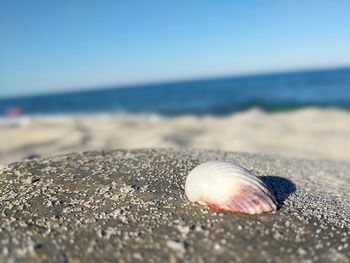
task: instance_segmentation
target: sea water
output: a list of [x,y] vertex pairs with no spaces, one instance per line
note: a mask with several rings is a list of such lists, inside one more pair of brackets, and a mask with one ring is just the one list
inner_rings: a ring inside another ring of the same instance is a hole
[[16,109],[22,114],[32,115],[43,114],[78,114],[112,112],[141,113],[157,113],[167,115],[188,114],[209,114],[222,115],[255,107],[268,111],[279,111],[296,109],[309,106],[318,107],[332,107],[350,110],[350,68],[260,75],[209,79],[140,85],[134,86],[101,88],[94,90],[70,92],[12,98],[0,98],[0,115],[5,116],[12,109]]

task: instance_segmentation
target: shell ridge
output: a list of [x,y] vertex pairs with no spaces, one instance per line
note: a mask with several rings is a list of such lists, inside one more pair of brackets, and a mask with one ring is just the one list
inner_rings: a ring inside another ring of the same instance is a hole
[[[249,179],[244,177],[243,175],[239,175],[239,177],[243,178],[244,180],[248,181],[256,186],[266,194],[272,199],[276,202],[275,198],[272,196],[266,184],[263,182],[256,176],[250,176],[250,178]],[[252,180],[249,180],[250,179]]]

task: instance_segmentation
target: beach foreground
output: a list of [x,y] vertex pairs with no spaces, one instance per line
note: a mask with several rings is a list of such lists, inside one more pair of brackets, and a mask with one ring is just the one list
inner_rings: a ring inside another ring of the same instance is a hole
[[166,117],[153,114],[98,114],[75,116],[54,116],[22,117],[18,119],[3,119],[0,123],[0,163],[7,163],[37,156],[42,157],[73,152],[96,150],[109,150],[119,148],[145,148],[149,147],[174,148],[199,148],[258,153],[313,159],[325,159],[350,161],[350,112],[341,110],[308,108],[295,111],[286,112],[268,113],[255,109],[220,117],[207,115],[203,116],[187,115],[172,117]]
[[[1,198],[0,202],[1,244],[0,262],[175,262],[179,261],[198,262],[348,262],[350,258],[349,236],[350,222],[350,198],[349,194],[350,176],[350,164],[343,162],[292,159],[264,155],[202,150],[125,150],[79,153],[45,159],[14,163],[8,166],[2,166],[0,180]],[[260,176],[276,196],[280,209],[274,214],[247,216],[215,212],[205,207],[189,202],[184,193],[184,184],[187,173],[198,164],[208,160],[225,160],[247,167]]]

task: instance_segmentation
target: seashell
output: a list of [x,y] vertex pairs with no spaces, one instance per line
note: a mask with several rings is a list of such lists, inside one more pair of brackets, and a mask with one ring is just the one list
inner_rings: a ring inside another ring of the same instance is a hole
[[249,170],[243,167],[237,166],[227,162],[217,161],[210,161],[201,164],[194,168],[187,176],[185,186],[185,192],[190,201],[200,203],[198,204],[206,205],[216,210],[227,210],[235,213],[250,214],[257,214],[273,212],[277,210],[277,202],[273,195],[269,190],[265,183],[263,182]]

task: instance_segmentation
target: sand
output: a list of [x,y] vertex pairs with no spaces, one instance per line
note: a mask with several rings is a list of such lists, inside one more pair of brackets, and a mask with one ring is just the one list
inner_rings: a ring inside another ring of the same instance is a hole
[[[93,152],[56,157],[43,160],[16,163],[0,168],[0,250],[0,262],[285,262],[349,262],[350,258],[350,188],[350,164],[332,161],[311,161],[262,155],[218,151],[190,150],[148,150]],[[278,200],[279,210],[273,214],[247,216],[215,212],[205,207],[189,202],[184,193],[184,181],[189,171],[198,164],[207,160],[225,160],[250,168],[265,181]]]
[[321,109],[310,108],[290,112],[268,113],[255,109],[222,117],[212,116],[199,116],[189,115],[174,117],[165,117],[153,114],[144,115],[130,114],[101,114],[74,116],[23,117],[17,120],[5,119],[0,120],[0,163],[7,163],[35,156],[50,156],[72,152],[92,150],[106,150],[119,148],[139,148],[156,147],[165,148],[169,147],[180,149],[193,147],[198,148],[248,152],[314,159],[325,159],[350,161],[350,112],[333,109]]

